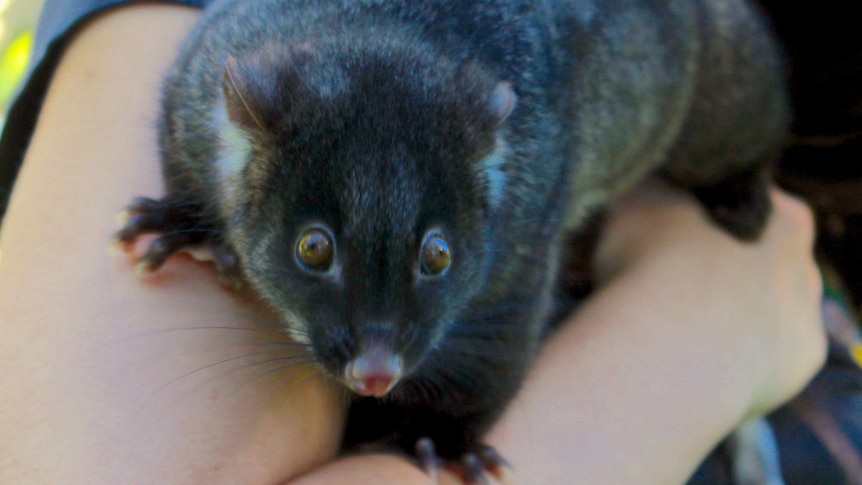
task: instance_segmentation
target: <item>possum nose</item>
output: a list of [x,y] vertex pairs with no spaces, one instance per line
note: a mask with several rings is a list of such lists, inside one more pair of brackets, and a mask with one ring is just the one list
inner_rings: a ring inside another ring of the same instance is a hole
[[380,348],[371,348],[349,362],[345,370],[345,376],[347,384],[357,395],[381,397],[387,394],[398,382],[402,375],[402,360],[390,351]]

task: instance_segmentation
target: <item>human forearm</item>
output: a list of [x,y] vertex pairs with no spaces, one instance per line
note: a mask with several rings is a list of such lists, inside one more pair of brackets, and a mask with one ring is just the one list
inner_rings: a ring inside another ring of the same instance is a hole
[[[3,259],[0,270],[0,323],[3,327],[0,412],[0,483],[239,483],[263,483],[283,479],[329,458],[337,449],[340,409],[320,381],[302,370],[266,374],[276,365],[251,365],[279,353],[263,354],[250,321],[269,318],[252,299],[231,295],[217,285],[210,269],[181,259],[173,262],[158,279],[141,283],[126,263],[107,257],[115,215],[135,194],[159,194],[161,185],[154,129],[161,76],[174,54],[178,42],[198,13],[185,8],[145,4],[116,10],[89,23],[70,44],[54,79],[2,229]],[[214,325],[238,329],[207,330]]]
[[[489,440],[511,458],[523,483],[545,484],[566,483],[621,483],[664,484],[681,483],[708,452],[745,414],[745,397],[733,392],[740,378],[724,367],[733,353],[722,354],[715,349],[732,348],[734,342],[722,341],[721,322],[716,320],[713,335],[703,332],[703,326],[686,324],[704,315],[689,311],[683,303],[669,312],[668,305],[654,305],[655,301],[690,301],[700,295],[687,294],[684,283],[679,287],[669,286],[655,287],[655,274],[630,274],[604,288],[550,341],[536,364],[536,371]],[[643,300],[633,301],[631,294],[643,294]]]
[[825,356],[825,340],[819,318],[819,277],[811,252],[812,221],[800,203],[774,193],[775,213],[760,243],[744,246],[708,224],[694,201],[655,186],[640,191],[617,209],[598,259],[599,275],[606,283],[548,343],[525,387],[489,439],[514,461],[522,483],[682,483],[713,446],[743,419],[755,413],[766,412],[792,396],[811,378]]

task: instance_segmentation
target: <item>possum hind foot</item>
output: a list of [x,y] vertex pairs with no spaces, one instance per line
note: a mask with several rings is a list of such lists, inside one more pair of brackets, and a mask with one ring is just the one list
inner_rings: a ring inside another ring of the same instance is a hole
[[[445,466],[454,469],[461,477],[466,484],[490,485],[489,474],[495,479],[496,483],[506,484],[511,483],[511,465],[492,447],[480,444],[475,446],[462,455],[459,461],[448,462]],[[436,485],[438,472],[444,462],[436,453],[433,441],[429,438],[423,438],[417,441],[415,452],[421,468],[431,477],[431,483]]]
[[189,253],[197,260],[210,260],[214,262],[222,285],[234,288],[241,287],[243,282],[238,258],[233,251],[220,241],[218,231],[201,223],[198,216],[200,212],[195,205],[174,202],[166,199],[158,200],[139,196],[120,214],[119,221],[120,227],[115,236],[116,244],[127,249],[139,235],[151,233],[161,234],[149,243],[146,253],[137,260],[135,267],[136,272],[140,274],[151,273],[160,268],[169,257],[178,252],[185,251]]

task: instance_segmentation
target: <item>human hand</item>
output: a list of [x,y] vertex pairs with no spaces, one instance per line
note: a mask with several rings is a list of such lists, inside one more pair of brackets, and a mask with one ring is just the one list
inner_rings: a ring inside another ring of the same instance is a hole
[[709,321],[722,326],[724,341],[715,341],[716,345],[732,345],[734,359],[728,361],[751,388],[749,414],[762,414],[787,401],[804,387],[824,362],[826,351],[826,339],[820,312],[822,290],[820,273],[813,256],[814,225],[812,213],[801,201],[778,189],[771,190],[773,211],[762,237],[754,243],[740,243],[712,224],[691,197],[654,180],[619,202],[612,210],[595,261],[599,282],[606,282],[637,267],[656,272],[657,283],[666,277],[685,280],[701,313],[711,315]]
[[740,243],[713,224],[693,197],[652,181],[612,206],[595,260],[598,288],[547,341],[519,395],[487,439],[513,463],[517,483],[627,483],[656,484],[683,483],[708,452],[746,417],[767,411],[788,399],[808,381],[825,358],[825,341],[819,314],[820,282],[811,252],[813,227],[810,213],[801,203],[775,190],[772,195],[775,211],[759,243]]

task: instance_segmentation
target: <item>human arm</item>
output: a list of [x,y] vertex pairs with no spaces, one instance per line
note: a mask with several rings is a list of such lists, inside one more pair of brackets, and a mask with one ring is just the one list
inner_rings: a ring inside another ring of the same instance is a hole
[[[337,450],[341,409],[328,388],[317,378],[306,378],[307,368],[264,375],[272,366],[242,366],[273,355],[258,354],[210,368],[212,363],[268,349],[253,347],[255,331],[189,329],[210,326],[239,327],[272,317],[246,297],[235,297],[218,286],[210,269],[179,259],[161,277],[142,284],[125,261],[107,257],[115,215],[135,194],[157,194],[161,189],[154,129],[160,79],[182,37],[198,14],[194,9],[141,3],[112,11],[89,22],[72,40],[55,75],[2,229],[0,275],[1,354],[5,363],[0,369],[0,483],[266,483],[285,478],[331,457]],[[203,370],[171,382],[196,368]]]
[[711,225],[692,198],[653,183],[636,192],[615,207],[596,261],[601,288],[548,343],[524,389],[489,439],[516,461],[520,476],[532,483],[682,483],[714,445],[744,419],[770,410],[792,397],[810,380],[825,358],[825,336],[820,320],[820,277],[812,256],[813,223],[810,212],[801,202],[775,190],[771,196],[776,208],[762,239],[756,244],[741,244]]

